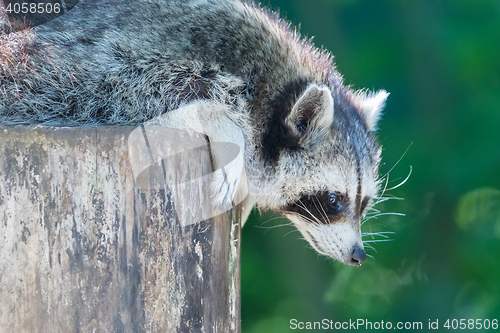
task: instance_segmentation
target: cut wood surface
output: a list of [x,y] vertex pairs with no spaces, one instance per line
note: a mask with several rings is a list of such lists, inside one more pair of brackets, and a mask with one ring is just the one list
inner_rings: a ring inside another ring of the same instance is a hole
[[[239,267],[240,211],[236,209],[213,218],[199,219],[210,209],[205,178],[212,170],[207,148],[192,149],[157,162],[149,161],[152,167],[143,167],[139,176],[133,165],[140,163],[142,152],[130,146],[130,133],[138,133],[134,127],[89,127],[67,128],[18,126],[12,127],[0,127],[0,332],[240,332],[240,274]],[[205,138],[184,132],[179,140],[202,142]],[[153,183],[158,180],[153,166],[160,166],[163,178],[159,187]],[[153,135],[147,135],[151,142],[146,142],[150,153],[154,148]]]

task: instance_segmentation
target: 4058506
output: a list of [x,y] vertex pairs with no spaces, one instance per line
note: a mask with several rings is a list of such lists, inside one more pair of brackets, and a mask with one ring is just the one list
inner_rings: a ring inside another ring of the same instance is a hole
[[448,319],[443,326],[448,329],[498,329],[498,319],[492,319],[494,320],[486,319]]
[[39,3],[20,3],[14,2],[16,3],[9,3],[5,9],[8,14],[21,14],[19,13],[26,14],[30,13],[33,14],[41,14],[45,13],[49,14],[54,13],[58,14],[61,10],[61,3],[54,3],[54,4],[47,2],[48,3],[43,2]]

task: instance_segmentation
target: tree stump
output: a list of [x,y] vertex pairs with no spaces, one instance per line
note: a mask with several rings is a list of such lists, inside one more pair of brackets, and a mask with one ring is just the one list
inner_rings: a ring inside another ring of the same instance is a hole
[[[89,127],[59,128],[55,127],[3,126],[0,132],[0,332],[240,332],[240,272],[239,263],[241,212],[238,208],[214,217],[208,199],[207,178],[212,171],[209,151],[202,136],[184,132],[174,142],[158,140],[154,133],[160,129],[140,127]],[[179,149],[179,142],[195,142],[189,149]],[[156,158],[155,149],[160,149],[167,155]]]

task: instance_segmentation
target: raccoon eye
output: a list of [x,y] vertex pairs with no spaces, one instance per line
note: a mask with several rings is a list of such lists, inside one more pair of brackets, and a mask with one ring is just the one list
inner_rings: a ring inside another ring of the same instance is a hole
[[302,132],[306,132],[308,125],[306,121],[301,121],[297,126],[298,129]]
[[335,214],[341,211],[342,210],[342,206],[339,201],[339,197],[335,194],[334,195],[333,193],[329,195],[328,206],[332,214]]

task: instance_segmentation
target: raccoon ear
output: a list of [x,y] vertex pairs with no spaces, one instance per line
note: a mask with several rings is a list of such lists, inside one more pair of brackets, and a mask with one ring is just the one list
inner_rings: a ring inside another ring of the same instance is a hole
[[385,105],[386,100],[389,95],[385,90],[380,90],[377,92],[372,92],[368,93],[363,91],[359,91],[353,94],[353,102],[360,111],[366,122],[368,130],[373,131],[377,130],[377,123],[380,118],[382,111]]
[[323,86],[319,86],[315,84],[311,84],[307,88],[297,100],[285,122],[292,130],[295,134],[300,135],[306,132],[319,131],[330,128],[333,121],[334,107],[332,95],[328,87]]

